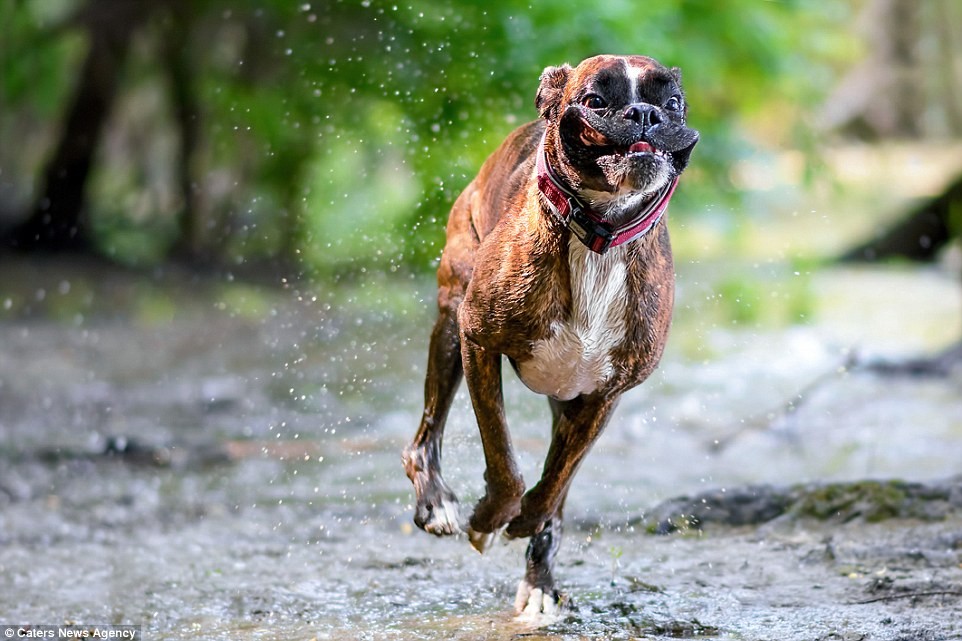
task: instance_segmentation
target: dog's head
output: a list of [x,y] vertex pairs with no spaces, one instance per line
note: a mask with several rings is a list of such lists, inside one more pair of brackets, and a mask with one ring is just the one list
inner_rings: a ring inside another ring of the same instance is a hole
[[687,105],[681,86],[680,69],[665,67],[653,59],[642,56],[597,56],[581,62],[575,69],[567,65],[547,68],[542,74],[535,105],[547,123],[546,150],[551,164],[577,191],[590,196],[593,200],[619,198],[655,192],[683,172],[699,136],[697,131],[686,126]]

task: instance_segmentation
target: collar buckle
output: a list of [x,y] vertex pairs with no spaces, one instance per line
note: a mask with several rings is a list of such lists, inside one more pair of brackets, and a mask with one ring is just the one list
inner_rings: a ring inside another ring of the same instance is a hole
[[568,204],[570,213],[568,224],[569,228],[576,237],[591,250],[600,254],[606,252],[613,243],[615,236],[610,228],[601,223],[594,220],[587,215],[581,205],[572,198],[568,198]]

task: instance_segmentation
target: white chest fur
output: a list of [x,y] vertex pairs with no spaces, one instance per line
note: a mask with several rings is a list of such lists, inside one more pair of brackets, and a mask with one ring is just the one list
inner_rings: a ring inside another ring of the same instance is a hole
[[552,323],[550,336],[535,343],[530,359],[519,364],[519,375],[528,387],[537,392],[562,400],[567,400],[598,390],[612,375],[611,351],[624,339],[627,309],[625,246],[616,247],[601,255],[591,252],[573,236],[569,248],[572,307],[570,317]]

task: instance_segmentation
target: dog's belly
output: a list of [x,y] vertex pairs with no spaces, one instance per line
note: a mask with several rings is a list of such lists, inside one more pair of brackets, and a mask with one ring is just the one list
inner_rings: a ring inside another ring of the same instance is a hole
[[570,400],[580,395],[598,391],[616,372],[610,353],[625,339],[627,302],[625,250],[621,246],[601,255],[590,252],[577,239],[572,239],[569,250],[572,302],[571,317],[552,322],[550,336],[534,343],[530,358],[517,364],[517,370],[522,381],[532,390],[560,400]]

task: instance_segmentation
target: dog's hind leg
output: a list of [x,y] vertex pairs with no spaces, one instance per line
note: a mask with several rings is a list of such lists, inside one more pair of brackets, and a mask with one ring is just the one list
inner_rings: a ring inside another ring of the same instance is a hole
[[441,308],[430,339],[429,356],[424,392],[425,404],[421,422],[413,441],[403,452],[402,459],[407,475],[415,486],[416,497],[415,524],[427,532],[440,536],[455,534],[462,531],[458,501],[454,492],[448,487],[441,474],[441,461],[443,430],[452,401],[463,376],[459,333],[456,317],[456,305]]
[[477,192],[469,186],[460,196],[452,209],[447,228],[447,240],[438,269],[438,316],[431,335],[424,391],[424,409],[420,425],[411,444],[403,452],[402,459],[407,475],[415,486],[416,495],[415,524],[426,531],[440,536],[460,533],[463,529],[457,497],[444,481],[441,472],[441,455],[444,426],[455,394],[464,375],[458,312],[473,271],[474,257],[480,242],[471,217]]
[[520,582],[517,591],[514,606],[516,613],[523,616],[542,615],[555,615],[561,612],[565,597],[556,589],[553,574],[554,561],[561,544],[563,525],[563,506],[559,506],[558,512],[545,523],[542,530],[530,538],[526,553],[526,570],[524,579]]
[[546,458],[541,478],[537,484],[525,494],[521,501],[521,513],[508,524],[506,535],[512,538],[533,537],[556,514],[568,490],[571,480],[593,443],[601,433],[618,399],[601,393],[583,395],[559,404],[560,412],[557,417],[551,443]]
[[[563,533],[563,512],[567,491],[565,491],[556,512],[545,524],[542,530],[530,538],[526,553],[526,569],[524,579],[519,583],[514,605],[516,613],[523,616],[554,615],[560,613],[564,598],[556,589],[553,574],[555,558],[560,547]],[[557,432],[563,409],[563,403],[554,399],[549,398],[553,419],[553,434]]]

